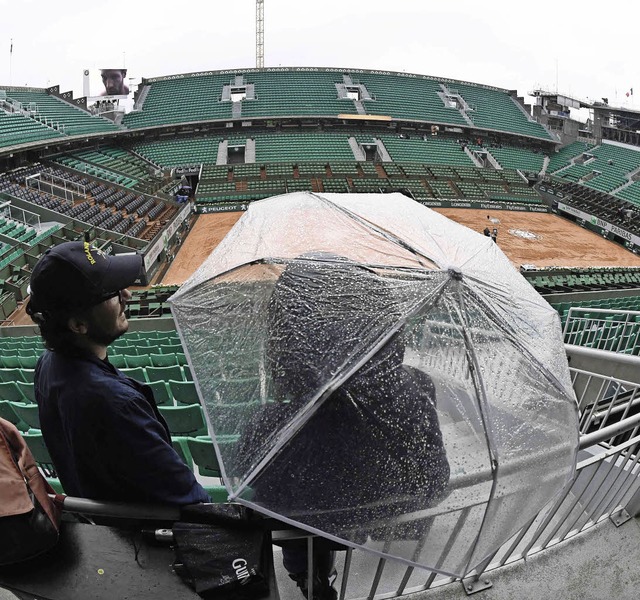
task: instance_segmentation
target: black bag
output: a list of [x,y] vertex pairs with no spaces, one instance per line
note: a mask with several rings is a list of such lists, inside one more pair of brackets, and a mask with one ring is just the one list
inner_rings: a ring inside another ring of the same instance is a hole
[[54,492],[40,472],[30,451],[16,427],[10,422],[0,418],[0,565],[7,565],[28,559],[44,552],[54,546],[57,542],[61,508],[50,497]]
[[174,523],[172,527],[176,546],[176,570],[202,597],[221,599],[249,599],[263,597],[269,593],[269,575],[272,561],[270,533],[263,529],[259,520],[252,518],[243,506],[232,504],[199,504],[182,508],[182,521]]

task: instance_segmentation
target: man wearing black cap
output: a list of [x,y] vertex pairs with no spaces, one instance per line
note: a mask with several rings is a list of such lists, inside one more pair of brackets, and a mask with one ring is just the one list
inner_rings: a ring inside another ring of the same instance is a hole
[[143,259],[138,254],[108,255],[86,242],[67,242],[46,251],[33,269],[30,285],[31,295],[26,311],[39,327],[47,349],[37,363],[34,383],[43,437],[66,493],[73,496],[102,500],[133,502],[159,502],[181,505],[210,501],[207,494],[172,447],[169,431],[157,408],[151,388],[126,376],[108,362],[107,347],[129,329],[124,307],[132,295],[126,288],[134,283],[140,273]]

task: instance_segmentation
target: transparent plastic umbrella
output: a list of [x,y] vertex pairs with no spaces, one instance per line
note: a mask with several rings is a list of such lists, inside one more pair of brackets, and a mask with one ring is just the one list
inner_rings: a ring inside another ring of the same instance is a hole
[[463,577],[518,531],[554,498],[573,476],[578,445],[577,405],[571,384],[558,315],[522,277],[492,240],[457,224],[401,195],[294,193],[253,203],[213,253],[171,299],[172,309],[206,415],[230,499],[325,537],[442,573]]

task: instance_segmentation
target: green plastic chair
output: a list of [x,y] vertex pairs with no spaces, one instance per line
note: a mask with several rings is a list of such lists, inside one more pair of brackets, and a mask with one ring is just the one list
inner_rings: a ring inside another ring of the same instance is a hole
[[219,464],[213,443],[211,439],[205,439],[188,437],[187,440],[189,451],[194,463],[197,467],[200,475],[211,477],[221,477],[221,473]]
[[183,352],[181,344],[163,344],[158,345],[158,350],[163,354],[174,354]]
[[20,390],[15,381],[7,382],[0,383],[0,400],[24,403],[28,402],[27,398]]
[[26,432],[30,427],[23,421],[20,418],[13,409],[13,403],[9,401],[0,400],[0,417],[10,422],[16,426],[21,432]]
[[158,409],[166,421],[172,435],[177,436],[194,436],[205,435],[208,431],[200,405],[185,405],[183,406],[159,406]]
[[190,452],[188,446],[187,442],[188,438],[184,436],[171,436],[172,445],[177,453],[186,465],[193,471],[193,460]]
[[145,369],[149,381],[164,381],[175,380],[179,381],[185,379],[181,366],[173,365],[175,366],[161,367],[156,367],[150,366]]
[[18,380],[25,381],[21,369],[17,368],[8,368],[0,367],[0,382],[13,382]]
[[125,355],[124,357],[128,368],[145,367],[151,366],[151,362],[148,355]]
[[160,354],[154,353],[148,355],[151,362],[151,366],[160,367],[179,366],[177,359],[175,354],[167,353],[166,354],[162,353]]
[[109,354],[108,359],[111,364],[118,369],[127,368],[127,365],[124,354],[112,353],[114,354]]
[[21,364],[20,363],[20,358],[16,352],[8,353],[10,352],[3,352],[0,356],[0,361],[3,368],[20,368]]
[[181,381],[169,380],[168,384],[172,395],[176,402],[176,403],[184,405],[199,404],[200,402],[194,382],[190,381]]
[[161,381],[153,381],[146,384],[152,388],[154,395],[155,401],[158,406],[173,406],[174,404],[173,399],[171,395],[165,382]]
[[34,381],[34,377],[35,373],[34,369],[23,369],[17,369],[17,375],[19,379],[26,382],[33,383]]
[[25,398],[26,398],[28,402],[34,403],[36,402],[35,397],[35,390],[33,382],[28,382],[16,381],[15,383],[17,387]]
[[145,383],[148,381],[146,375],[144,367],[138,367],[136,368],[131,368],[121,369],[121,372],[131,378],[143,383]]
[[29,403],[12,402],[12,407],[17,416],[28,425],[30,429],[41,429],[39,417],[39,410],[37,404]]
[[19,363],[20,368],[25,369],[35,369],[39,356],[35,355],[28,356],[19,356]]
[[[210,497],[213,503],[226,503],[229,498],[228,493],[226,489],[223,485],[213,484],[215,485],[204,485],[203,487]],[[241,496],[245,497],[245,493]]]

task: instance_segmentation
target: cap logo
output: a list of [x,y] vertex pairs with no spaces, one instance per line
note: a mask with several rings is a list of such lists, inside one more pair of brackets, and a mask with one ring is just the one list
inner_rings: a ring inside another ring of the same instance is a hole
[[97,248],[92,246],[89,242],[84,242],[84,251],[88,261],[92,265],[96,264],[96,261],[91,252],[93,251],[100,256],[106,259],[106,254],[101,250]]

